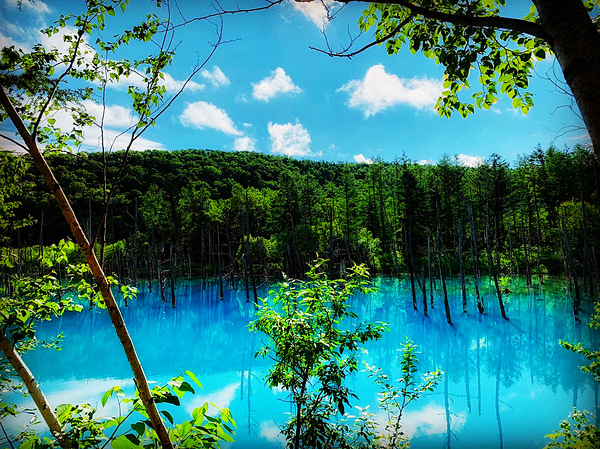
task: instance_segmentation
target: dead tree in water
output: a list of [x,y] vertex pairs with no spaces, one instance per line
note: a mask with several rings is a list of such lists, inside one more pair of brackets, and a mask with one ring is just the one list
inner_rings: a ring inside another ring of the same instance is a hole
[[574,283],[575,293],[575,297],[573,303],[573,308],[574,316],[576,321],[580,321],[579,317],[579,313],[581,301],[580,291],[579,286],[573,255],[572,249],[568,237],[564,217],[562,214],[560,217],[565,246],[569,264],[571,275]]
[[436,234],[436,240],[440,278],[442,285],[444,296],[444,303],[447,322],[452,325],[452,323],[449,304],[447,291],[443,269],[442,256],[442,244],[440,234],[440,212],[439,195],[437,191],[435,192],[436,198],[437,225]]
[[467,312],[467,300],[465,278],[464,263],[462,241],[462,220],[458,218],[458,245],[459,253],[460,275],[460,282],[462,293],[463,302],[462,300],[463,312]]
[[483,301],[481,297],[479,288],[480,276],[479,255],[478,251],[477,238],[475,228],[475,221],[473,215],[472,208],[470,200],[468,202],[468,207],[471,231],[471,251],[473,264],[474,276],[474,282],[476,294],[477,307],[479,312],[482,313],[484,312],[484,306]]
[[494,261],[492,256],[489,235],[489,214],[486,218],[485,236],[486,250],[488,257],[488,261],[493,278],[500,308],[501,314],[504,319],[508,319],[506,314],[502,297],[502,293],[499,286],[498,277]]
[[427,227],[427,246],[428,266],[428,270],[430,289],[430,302],[431,308],[434,308],[434,284],[432,264],[431,257],[431,244],[430,231]]
[[411,286],[412,298],[412,302],[414,310],[418,310],[417,305],[416,293],[415,282],[415,274],[411,248],[410,237],[410,229],[406,229],[410,227],[410,219],[404,227],[405,241],[405,251],[406,249],[408,263]]

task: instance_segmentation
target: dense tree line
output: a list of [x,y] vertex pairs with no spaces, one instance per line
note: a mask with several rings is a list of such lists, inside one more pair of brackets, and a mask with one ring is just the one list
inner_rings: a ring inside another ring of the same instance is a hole
[[[366,263],[373,272],[391,275],[409,274],[415,304],[422,293],[424,303],[432,284],[451,274],[476,279],[482,274],[526,276],[528,284],[543,283],[545,275],[565,275],[574,282],[577,294],[593,288],[598,281],[597,254],[599,230],[598,164],[589,150],[583,147],[561,150],[551,147],[544,151],[538,147],[531,154],[521,157],[513,167],[495,153],[477,167],[466,167],[446,155],[435,165],[420,165],[403,157],[390,163],[375,160],[372,164],[354,164],[292,159],[264,154],[198,150],[134,152],[129,155],[125,172],[117,177],[124,153],[55,154],[48,159],[90,238],[94,240],[107,270],[134,281],[142,277],[162,280],[163,286],[173,274],[244,279],[250,291],[259,279],[281,274],[300,276],[317,254],[329,260],[329,271],[334,276],[353,263]],[[31,225],[10,233],[10,223],[3,224],[4,245],[12,250],[12,269],[35,268],[35,248],[46,246],[68,237],[68,231],[33,167],[19,177],[18,184],[31,186],[4,203],[21,203],[11,207],[15,221],[31,220]],[[24,164],[25,156],[2,158],[2,176],[12,176],[11,167]],[[112,200],[106,206],[107,192],[112,190]]]

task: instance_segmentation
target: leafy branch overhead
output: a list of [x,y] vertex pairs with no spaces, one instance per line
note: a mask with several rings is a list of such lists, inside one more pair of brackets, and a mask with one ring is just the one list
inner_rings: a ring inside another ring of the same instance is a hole
[[[331,56],[352,57],[376,45],[384,45],[389,56],[396,54],[405,46],[414,54],[419,52],[444,67],[444,90],[436,105],[439,115],[449,117],[454,111],[465,117],[474,112],[475,107],[490,109],[502,94],[512,99],[512,107],[527,113],[534,104],[533,95],[528,91],[530,78],[535,75],[535,63],[553,54],[560,65],[566,82],[579,108],[597,154],[600,155],[600,117],[596,106],[600,100],[600,35],[598,31],[598,0],[571,1],[567,3],[554,0],[532,0],[529,13],[520,18],[507,17],[507,7],[518,3],[504,0],[445,0],[441,1],[421,0],[390,0],[378,3],[370,2],[358,20],[359,32],[373,34],[372,42],[355,50],[356,38],[351,38],[350,44],[341,51],[333,51],[326,38],[327,48],[321,51]],[[467,97],[463,92],[477,83],[481,88]],[[345,0],[338,3],[352,3],[358,0]],[[299,2],[310,2],[316,0],[295,0]]]

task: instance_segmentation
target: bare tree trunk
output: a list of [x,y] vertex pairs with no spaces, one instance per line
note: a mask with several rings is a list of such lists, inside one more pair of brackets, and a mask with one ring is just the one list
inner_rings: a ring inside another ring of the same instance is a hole
[[72,446],[71,441],[64,435],[61,424],[47,400],[35,378],[19,354],[6,336],[2,327],[0,327],[0,349],[19,377],[24,383],[45,422],[52,434],[57,440],[62,449],[70,449]]
[[104,300],[113,325],[126,355],[134,375],[139,394],[153,427],[157,434],[163,449],[169,449],[173,448],[167,429],[159,414],[146,377],[118,305],[113,295],[106,277],[86,236],[65,194],[33,138],[22,121],[5,92],[4,88],[0,88],[0,101],[27,146],[29,152],[54,196],[88,264]]
[[597,158],[600,159],[600,111],[597,106],[600,102],[600,49],[600,36],[597,26],[590,18],[581,1],[547,0],[533,0],[539,14],[542,26],[549,36],[549,42],[562,70],[565,80],[572,92],[592,141]]
[[425,272],[424,267],[422,267],[421,274],[421,281],[420,285],[422,292],[423,296],[424,316],[428,316],[427,292],[426,283]]
[[[521,216],[522,236],[523,242],[525,263],[526,275],[526,282],[528,287],[532,287],[532,279],[530,266],[529,261],[529,247],[530,237],[529,226],[527,226],[527,234],[525,234],[525,227],[523,215],[524,211],[522,210]],[[529,213],[528,215],[528,223],[529,221]],[[529,212],[529,206],[528,209]]]
[[458,218],[458,245],[459,253],[460,275],[460,282],[462,293],[463,300],[462,302],[463,308],[463,312],[467,312],[467,300],[466,289],[465,276],[464,263],[462,241],[462,220]]
[[488,261],[493,278],[500,308],[501,314],[504,319],[508,319],[505,310],[501,292],[499,286],[497,273],[491,250],[489,235],[489,215],[486,216],[485,240],[486,246],[486,250],[488,257]]
[[413,307],[415,311],[418,310],[417,305],[416,293],[415,280],[415,275],[410,244],[410,229],[407,229],[410,227],[409,222],[404,225],[405,241],[405,246],[407,257],[409,269],[409,274],[411,286],[412,300]]
[[475,224],[472,208],[470,200],[469,199],[468,205],[469,217],[470,221],[471,233],[471,252],[473,265],[474,275],[474,282],[476,294],[476,299],[478,311],[483,314],[484,310],[484,304],[480,294],[479,286],[480,278],[480,274],[479,257]]
[[137,286],[137,282],[138,278],[137,279],[138,263],[138,246],[137,242],[138,230],[138,200],[137,196],[135,200],[134,223],[134,233],[132,254],[133,256],[133,269],[132,267],[133,275],[133,282],[134,286]]
[[564,218],[561,214],[561,221],[563,236],[570,269],[572,278],[574,283],[575,293],[575,297],[573,303],[573,308],[574,316],[576,321],[580,321],[579,316],[580,305],[581,301],[579,285],[576,269],[573,257],[572,249],[570,243],[567,233]]
[[448,323],[452,324],[449,304],[447,291],[444,274],[442,260],[442,244],[440,234],[440,212],[439,195],[436,190],[436,206],[437,220],[436,241],[440,278],[442,285],[444,296],[444,301],[446,317]]
[[434,288],[433,273],[431,257],[431,244],[430,231],[427,227],[427,246],[428,266],[428,270],[430,289],[430,304],[433,309],[434,306]]
[[[509,222],[508,236],[509,242],[509,259],[510,263],[509,274],[512,277],[514,274],[514,258],[512,240],[512,234],[511,236],[512,230],[512,224],[513,223]],[[513,219],[514,217],[514,212],[513,214]]]
[[217,245],[218,267],[219,287],[220,301],[224,300],[223,278],[222,259],[221,255],[220,234],[220,227],[217,221]]
[[173,245],[171,242],[169,252],[169,275],[170,279],[171,299],[171,307],[174,308],[176,307],[175,288],[175,279],[174,254]]

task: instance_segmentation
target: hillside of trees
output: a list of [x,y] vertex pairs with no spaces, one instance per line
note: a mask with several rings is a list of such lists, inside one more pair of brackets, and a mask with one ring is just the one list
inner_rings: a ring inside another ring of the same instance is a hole
[[[461,166],[455,159],[445,155],[436,165],[421,165],[401,158],[391,163],[354,164],[292,159],[258,153],[199,150],[132,152],[124,170],[120,173],[124,153],[55,154],[48,158],[107,271],[135,284],[140,279],[159,279],[195,275],[225,279],[244,279],[249,290],[260,278],[301,275],[317,255],[328,259],[332,276],[354,263],[366,263],[373,273],[410,276],[413,295],[425,289],[430,279],[453,275],[468,277],[490,274],[497,276],[524,275],[530,285],[543,282],[546,275],[564,275],[575,283],[576,293],[592,291],[598,283],[597,251],[600,246],[598,179],[600,167],[590,151],[583,147],[561,150],[553,148],[537,148],[511,166],[498,155],[492,155],[476,168]],[[37,271],[39,250],[68,237],[70,232],[49,192],[25,156],[4,155],[1,159],[2,185],[14,185],[3,200],[12,217],[0,224],[3,250],[7,255],[3,273]]]

